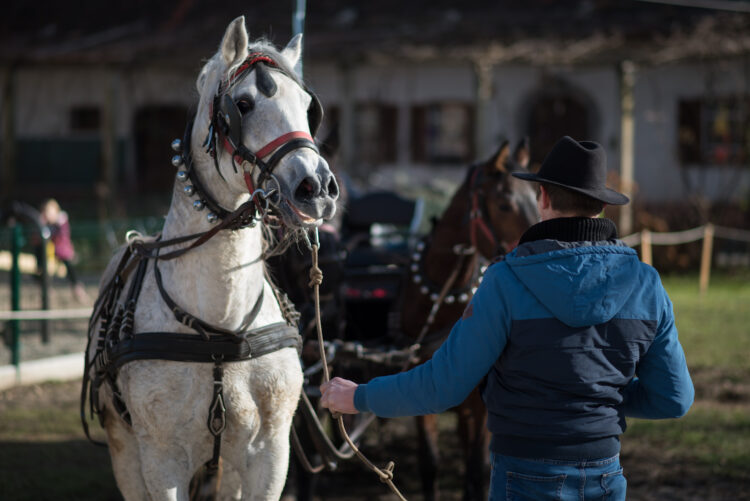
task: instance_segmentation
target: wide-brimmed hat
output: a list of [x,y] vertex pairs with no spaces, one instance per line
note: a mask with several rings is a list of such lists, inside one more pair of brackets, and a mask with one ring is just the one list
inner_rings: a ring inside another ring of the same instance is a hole
[[537,173],[525,173],[513,172],[513,176],[526,180],[554,184],[578,192],[610,205],[623,205],[629,202],[628,197],[605,186],[607,170],[605,151],[601,145],[592,141],[577,141],[568,136],[564,136],[554,146],[543,162]]

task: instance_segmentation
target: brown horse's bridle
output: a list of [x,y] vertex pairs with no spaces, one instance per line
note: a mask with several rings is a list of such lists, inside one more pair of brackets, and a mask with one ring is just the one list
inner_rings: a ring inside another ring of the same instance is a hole
[[[482,196],[479,185],[481,165],[477,164],[473,168],[469,182],[470,201],[469,214],[469,227],[471,248],[478,252],[479,235],[483,236],[490,244],[495,254],[501,256],[507,254],[511,249],[509,243],[499,239],[492,227],[488,223],[489,217],[489,212],[486,205],[486,196]],[[485,199],[483,204],[481,199]]]

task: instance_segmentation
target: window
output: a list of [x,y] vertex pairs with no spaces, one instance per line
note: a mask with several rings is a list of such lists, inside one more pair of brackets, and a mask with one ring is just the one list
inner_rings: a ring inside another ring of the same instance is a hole
[[465,103],[457,102],[448,102],[414,106],[412,110],[412,158],[416,163],[457,164],[472,161],[474,154],[473,134],[474,126],[474,113],[473,106]]
[[357,159],[365,164],[371,165],[396,162],[397,107],[378,103],[364,103],[356,105],[355,114],[355,142]]
[[98,107],[90,106],[81,106],[72,108],[69,115],[70,125],[70,131],[77,133],[98,133],[100,129],[101,119],[100,109]]
[[750,98],[720,98],[681,100],[678,107],[678,146],[680,162],[684,165],[723,166],[746,165],[750,157]]

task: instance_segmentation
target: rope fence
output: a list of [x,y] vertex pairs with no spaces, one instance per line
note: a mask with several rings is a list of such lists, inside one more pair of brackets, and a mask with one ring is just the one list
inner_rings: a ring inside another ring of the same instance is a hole
[[[739,229],[713,225],[709,223],[698,227],[682,231],[672,232],[653,232],[649,230],[644,230],[620,238],[624,243],[631,247],[641,246],[641,260],[649,265],[653,264],[652,245],[680,245],[703,240],[699,277],[700,294],[705,294],[709,286],[713,247],[713,243],[716,238],[741,242],[750,243],[750,230]],[[79,308],[81,309],[47,310],[0,311],[0,322],[36,320],[85,319],[91,316],[91,308]]]
[[714,239],[717,238],[750,243],[750,231],[713,225],[711,222],[698,227],[678,232],[652,232],[646,229],[624,237],[620,239],[630,247],[641,246],[641,260],[647,264],[652,265],[653,261],[652,252],[652,245],[677,245],[695,242],[703,240],[699,278],[700,292],[702,296],[708,290]]
[[23,320],[52,320],[75,319],[87,319],[91,316],[92,308],[82,308],[78,309],[46,310],[31,310],[9,311],[0,311],[0,321]]

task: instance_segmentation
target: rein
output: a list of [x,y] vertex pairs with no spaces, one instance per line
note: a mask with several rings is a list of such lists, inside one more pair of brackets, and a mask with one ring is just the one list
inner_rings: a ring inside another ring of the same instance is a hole
[[[321,322],[320,301],[319,287],[323,279],[323,274],[318,265],[318,256],[319,242],[317,228],[315,234],[315,241],[311,246],[312,262],[310,272],[310,279],[309,286],[313,287],[314,293],[316,326],[318,341],[320,359],[322,363],[323,375],[323,382],[329,382],[330,376],[326,356]],[[382,470],[373,464],[359,449],[350,437],[343,422],[343,415],[336,413],[332,413],[333,417],[337,421],[340,433],[345,440],[351,450],[355,453],[362,463],[375,473],[377,474],[381,482],[386,483],[393,493],[402,501],[406,501],[406,499],[401,493],[395,485],[393,481],[393,472],[396,464],[391,460]]]

